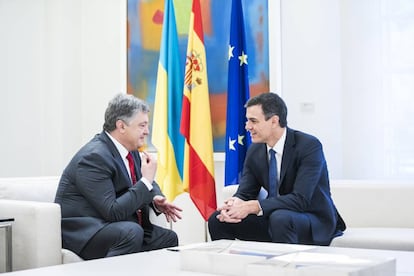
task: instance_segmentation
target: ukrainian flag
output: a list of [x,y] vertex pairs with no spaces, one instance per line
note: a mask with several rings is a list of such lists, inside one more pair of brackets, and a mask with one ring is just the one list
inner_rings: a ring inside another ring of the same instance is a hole
[[156,179],[166,197],[169,201],[173,201],[176,196],[184,192],[183,181],[184,138],[180,131],[180,122],[182,106],[182,99],[183,75],[181,66],[175,14],[173,0],[165,0],[164,16],[157,79],[152,132],[152,144],[157,148],[157,159],[158,165]]

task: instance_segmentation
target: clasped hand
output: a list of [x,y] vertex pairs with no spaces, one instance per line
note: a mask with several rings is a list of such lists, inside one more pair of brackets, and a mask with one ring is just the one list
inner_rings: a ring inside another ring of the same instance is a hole
[[222,206],[217,209],[221,213],[217,215],[217,219],[222,222],[233,223],[238,223],[240,222],[251,213],[250,208],[248,202],[240,199],[236,197],[232,197],[228,199],[227,199]]
[[172,221],[176,222],[177,220],[182,218],[181,215],[182,209],[177,206],[173,204],[168,202],[166,198],[158,195],[154,197],[154,203],[157,209],[165,215],[167,222],[171,222]]

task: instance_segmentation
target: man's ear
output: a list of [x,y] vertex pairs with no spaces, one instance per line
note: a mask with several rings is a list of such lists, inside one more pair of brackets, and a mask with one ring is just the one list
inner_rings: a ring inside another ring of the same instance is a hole
[[124,131],[125,127],[125,122],[121,120],[117,120],[116,123],[116,129],[117,129],[122,132]]
[[278,126],[280,126],[280,122],[279,117],[278,115],[274,115],[272,118],[272,124],[274,124]]

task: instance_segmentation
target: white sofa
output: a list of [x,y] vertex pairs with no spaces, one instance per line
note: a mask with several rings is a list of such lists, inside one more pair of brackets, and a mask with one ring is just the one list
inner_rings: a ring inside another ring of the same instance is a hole
[[359,180],[333,180],[331,184],[332,196],[337,207],[347,225],[347,229],[343,236],[333,239],[331,246],[399,250],[414,251],[414,182],[401,181]]
[[[333,199],[338,210],[345,221],[347,228],[343,236],[335,238],[332,242],[330,246],[379,249],[400,250],[414,251],[414,217],[412,213],[414,210],[414,182],[390,181],[354,180],[331,180],[331,191]],[[223,192],[223,198],[231,197],[237,189],[237,185],[224,187]]]
[[[332,195],[337,207],[348,227],[343,236],[333,239],[332,246],[403,250],[414,251],[414,217],[411,213],[414,209],[414,183],[398,182],[347,180],[331,180]],[[53,203],[59,177],[24,177],[22,178],[0,178],[0,217],[14,217],[15,221],[13,225],[13,270],[18,270],[72,262],[82,260],[72,252],[61,248],[60,208],[58,204]],[[151,220],[156,224],[167,227],[171,227],[177,232],[181,245],[203,242],[209,239],[205,223],[189,198],[188,194],[184,193],[175,200],[176,204],[183,208],[183,220],[171,225],[167,224],[163,215],[156,217],[152,214]],[[237,188],[237,185],[220,188],[216,188],[219,206],[225,198],[231,197]],[[3,236],[0,232],[0,249],[2,248]],[[0,261],[0,271],[4,271],[4,264]]]
[[[14,218],[15,220],[12,226],[12,246],[13,258],[12,271],[75,262],[82,261],[82,259],[72,252],[62,248],[61,231],[61,217],[60,206],[54,202],[54,199],[60,177],[56,176],[49,177],[29,177],[7,178],[0,178],[0,217],[5,218]],[[157,217],[151,212],[151,220],[160,226],[169,227],[166,222],[165,217],[161,215]],[[4,247],[4,235],[0,232],[0,249]],[[0,260],[0,272],[5,270],[4,260]]]

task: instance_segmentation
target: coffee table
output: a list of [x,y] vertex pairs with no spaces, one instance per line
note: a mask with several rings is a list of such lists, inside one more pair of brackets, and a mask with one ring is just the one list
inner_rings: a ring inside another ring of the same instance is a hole
[[[167,275],[171,276],[176,275],[193,275],[206,276],[215,274],[200,273],[189,271],[184,271],[180,270],[180,254],[178,250],[173,251],[168,249],[132,254],[127,255],[81,262],[20,271],[8,273],[7,276],[57,276],[61,275],[66,276],[89,276],[93,274],[101,276],[128,275]],[[394,257],[397,261],[397,276],[403,276],[414,275],[414,252],[406,251],[373,250],[369,249],[338,248],[338,250],[350,252],[349,254],[356,252],[370,254],[373,256],[386,257]],[[256,245],[260,248],[260,242]]]

